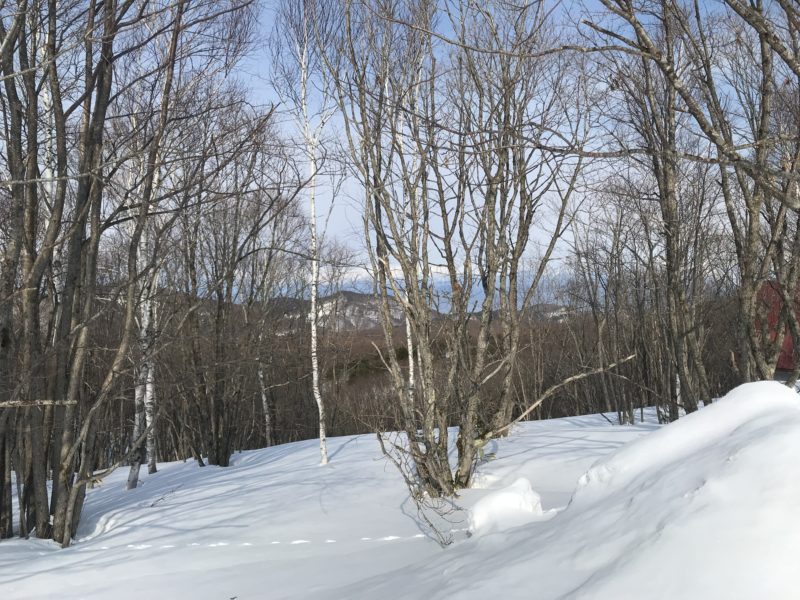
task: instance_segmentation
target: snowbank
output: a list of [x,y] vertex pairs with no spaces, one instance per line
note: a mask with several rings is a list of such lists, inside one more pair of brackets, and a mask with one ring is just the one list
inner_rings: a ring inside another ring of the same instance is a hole
[[509,486],[493,492],[480,499],[471,509],[469,515],[469,534],[474,535],[480,535],[494,531],[504,530],[530,522],[542,515],[541,496],[532,490],[529,480],[523,477],[518,479]]
[[765,382],[740,386],[717,403],[627,445],[597,462],[581,479],[570,505],[553,519],[481,537],[459,544],[432,563],[405,568],[380,582],[362,585],[354,597],[366,598],[389,589],[384,582],[402,582],[406,592],[392,597],[416,597],[445,598],[630,599],[662,599],[776,600],[800,598],[800,477],[796,476],[800,459],[800,403],[796,394],[778,383]]

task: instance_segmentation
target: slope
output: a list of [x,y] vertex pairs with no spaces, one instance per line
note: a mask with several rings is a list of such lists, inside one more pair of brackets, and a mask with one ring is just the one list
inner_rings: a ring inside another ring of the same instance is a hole
[[[143,475],[142,487],[126,493],[123,472],[119,471],[89,493],[77,542],[66,551],[53,544],[34,540],[11,540],[0,543],[0,598],[129,598],[264,599],[321,597],[344,598],[359,592],[333,591],[420,561],[428,563],[449,555],[454,548],[443,550],[427,536],[396,470],[382,458],[374,435],[330,439],[331,464],[320,468],[315,440],[238,454],[228,469],[177,463],[162,465],[157,475]],[[652,425],[613,427],[600,415],[522,424],[511,437],[493,448],[499,458],[482,465],[477,484],[484,488],[504,487],[522,475],[532,481],[546,512],[567,503],[579,477],[598,458],[653,429]],[[492,491],[487,488],[466,491],[459,502],[469,506]],[[452,526],[460,531],[466,525],[457,522]],[[386,597],[393,597],[400,591],[394,589]],[[411,598],[419,595],[407,587]]]
[[333,597],[376,598],[403,583],[402,592],[390,595],[394,598],[418,598],[422,589],[426,598],[647,599],[792,599],[800,597],[800,570],[796,564],[800,543],[800,479],[795,475],[800,454],[800,405],[796,394],[778,383],[768,382],[740,386],[720,401],[613,452],[593,466],[582,478],[568,507],[551,520],[489,534],[457,546],[427,564],[412,565],[393,574],[334,593]]

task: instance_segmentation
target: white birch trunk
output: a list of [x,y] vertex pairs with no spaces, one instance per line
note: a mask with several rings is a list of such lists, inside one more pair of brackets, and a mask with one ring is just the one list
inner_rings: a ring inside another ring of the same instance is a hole
[[309,49],[308,32],[308,23],[304,22],[305,34],[302,47],[298,48],[300,74],[302,123],[306,157],[308,164],[309,216],[311,268],[310,312],[309,316],[311,331],[312,392],[318,408],[320,452],[320,465],[328,464],[327,440],[325,423],[326,419],[324,402],[320,389],[318,350],[318,314],[317,305],[319,281],[319,252],[317,234],[316,195],[316,187],[318,167],[317,160],[317,142],[316,131],[312,132],[308,107],[308,53]]
[[319,279],[319,264],[316,219],[315,189],[316,175],[316,161],[314,145],[313,141],[308,144],[308,149],[310,168],[309,197],[311,251],[311,300],[310,304],[311,340],[312,384],[312,391],[318,408],[319,420],[320,460],[322,465],[328,464],[327,444],[325,422],[325,407],[320,389],[318,351],[318,316],[317,303]]
[[[136,373],[135,377],[134,406],[135,413],[134,418],[134,425],[131,443],[135,443],[141,436],[144,430],[144,410],[145,380],[145,373],[143,369],[139,369]],[[142,456],[141,448],[138,448],[132,458],[126,487],[128,490],[135,489],[138,485],[138,481]]]
[[[153,353],[155,338],[154,326],[155,318],[155,304],[152,296],[156,278],[154,273],[146,284],[141,304],[140,327],[138,342],[142,356],[140,365],[135,371],[135,418],[133,436],[133,443],[139,440],[146,427],[145,454],[149,474],[157,472],[157,464],[155,446],[155,429],[153,422],[155,415],[155,367]],[[131,464],[131,471],[128,478],[128,490],[137,487],[139,469],[143,458],[141,450],[135,456]]]
[[[138,449],[132,460],[126,489],[134,489],[138,484],[139,473],[142,462],[146,461],[149,474],[157,472],[157,461],[155,447],[156,429],[154,425],[156,396],[155,391],[155,366],[154,362],[155,336],[155,302],[153,297],[157,283],[158,269],[154,268],[153,272],[145,279],[139,304],[135,309],[138,314],[139,330],[137,342],[140,354],[140,363],[134,370],[135,385],[134,400],[135,419],[132,443],[137,443],[146,429],[147,433],[143,448]],[[137,258],[138,268],[141,272],[147,267],[146,258],[149,247],[149,233],[146,227],[141,238],[139,252]]]
[[146,356],[143,366],[145,373],[144,406],[145,424],[147,428],[146,443],[146,456],[149,474],[157,473],[157,460],[155,444],[155,438],[156,430],[153,422],[155,417],[155,367],[153,354],[155,342],[154,326],[155,322],[155,303],[153,298],[156,276],[155,272],[146,291],[146,297],[142,312],[147,315],[144,331],[144,349]]
[[259,382],[264,418],[266,445],[269,447],[274,445],[272,420],[271,413],[271,404],[265,375],[263,366],[259,361],[257,372]]
[[[141,447],[134,448],[145,429],[144,403],[147,375],[145,367],[145,357],[142,353],[139,364],[134,367],[134,422],[131,443],[132,454],[126,488],[127,490],[135,489],[138,485],[141,464],[144,458]],[[144,333],[147,329],[146,316],[146,311],[142,311],[140,305],[135,308],[139,325],[139,332],[137,342],[141,351]],[[142,257],[141,248],[144,244],[145,233],[140,242],[140,251],[137,256],[137,268],[141,267]],[[129,234],[133,235],[134,221],[128,221]],[[128,183],[133,184],[134,176],[130,173]]]
[[[45,180],[43,187],[46,192],[48,201],[44,206],[51,206],[56,194],[56,186],[54,166],[55,162],[55,131],[52,101],[49,86],[45,85],[40,92],[46,125],[46,133],[44,167],[42,175]],[[64,287],[63,270],[59,267],[54,272],[53,280],[55,291],[54,300],[56,304],[55,325],[52,329],[52,345],[56,344],[61,316],[61,297]],[[59,243],[55,248],[53,254],[53,265],[61,265],[61,254],[65,245]],[[42,48],[41,55],[43,62],[45,58],[44,47]]]

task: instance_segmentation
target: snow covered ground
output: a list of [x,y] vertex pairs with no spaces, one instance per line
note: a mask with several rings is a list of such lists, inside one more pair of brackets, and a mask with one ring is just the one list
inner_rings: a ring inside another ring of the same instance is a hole
[[498,457],[480,465],[475,488],[464,492],[457,502],[473,512],[453,515],[450,525],[456,542],[444,550],[428,537],[395,469],[382,458],[374,435],[329,439],[331,464],[320,468],[316,440],[236,455],[229,469],[178,463],[163,465],[136,490],[126,493],[121,470],[90,493],[77,542],[66,551],[42,541],[16,540],[0,542],[0,598],[190,598],[194,599],[309,598],[533,598],[539,600],[576,598],[621,599],[800,599],[800,495],[800,398],[777,383],[743,385],[719,402],[664,428],[651,424],[613,426],[601,415],[522,424],[490,450]]

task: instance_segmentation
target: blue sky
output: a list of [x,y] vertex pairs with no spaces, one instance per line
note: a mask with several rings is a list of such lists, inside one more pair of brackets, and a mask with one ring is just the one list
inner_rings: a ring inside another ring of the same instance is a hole
[[[295,137],[297,133],[295,122],[280,106],[280,98],[269,82],[271,59],[268,47],[268,39],[273,30],[275,12],[281,0],[262,0],[260,8],[260,26],[253,51],[241,64],[238,70],[239,75],[251,89],[251,101],[255,104],[278,104],[278,115],[277,122],[287,136]],[[318,210],[320,229],[328,225],[325,234],[327,239],[333,238],[358,252],[363,246],[363,230],[361,219],[359,188],[352,182],[344,182],[333,202],[331,185],[322,178],[317,193]],[[329,134],[335,134],[337,123],[331,122]]]
[[[357,262],[365,261],[361,204],[362,200],[360,186],[352,179],[342,185],[334,202],[331,186],[322,180],[318,189],[318,213],[320,220],[320,229],[325,228],[325,237],[346,245],[360,257]],[[255,104],[267,105],[280,103],[279,97],[269,82],[271,59],[268,47],[268,39],[273,30],[275,11],[281,0],[263,0],[261,4],[260,25],[253,52],[241,63],[237,74],[251,89],[251,101]],[[278,106],[278,123],[288,137],[297,137],[297,127],[292,117]],[[560,10],[568,10],[572,6],[578,6],[580,2],[563,2]],[[353,275],[363,278],[366,272],[355,268]],[[337,124],[334,119],[329,125],[334,136]]]

